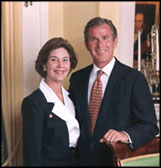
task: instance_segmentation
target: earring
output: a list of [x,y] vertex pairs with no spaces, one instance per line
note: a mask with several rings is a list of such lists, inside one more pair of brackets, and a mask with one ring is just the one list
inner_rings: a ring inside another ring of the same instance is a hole
[[43,71],[46,71],[46,67],[44,65],[43,67]]

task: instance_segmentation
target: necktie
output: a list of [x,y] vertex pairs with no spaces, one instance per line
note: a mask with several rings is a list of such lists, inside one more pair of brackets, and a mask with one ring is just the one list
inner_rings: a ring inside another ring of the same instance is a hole
[[89,106],[90,121],[91,123],[90,122],[91,130],[91,135],[93,135],[94,130],[97,118],[97,117],[99,111],[102,99],[102,83],[100,78],[103,73],[103,71],[99,70],[97,74],[97,77],[93,85],[90,97]]

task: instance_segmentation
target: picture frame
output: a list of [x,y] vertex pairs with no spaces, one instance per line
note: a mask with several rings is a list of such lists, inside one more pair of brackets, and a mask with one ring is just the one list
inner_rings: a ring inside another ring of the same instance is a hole
[[151,30],[153,24],[154,26],[154,24],[158,26],[160,26],[160,2],[158,1],[136,1],[135,12],[135,14],[139,12],[143,13],[145,17],[144,23],[145,21],[145,32],[148,34]]

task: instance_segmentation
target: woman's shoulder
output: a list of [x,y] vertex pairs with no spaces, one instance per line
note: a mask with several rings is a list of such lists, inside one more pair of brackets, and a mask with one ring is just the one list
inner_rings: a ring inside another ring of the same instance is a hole
[[23,102],[31,102],[32,100],[32,102],[40,105],[44,103],[45,102],[46,103],[47,102],[45,97],[41,90],[39,88],[35,90],[29,95],[24,98]]
[[26,116],[36,117],[39,116],[43,117],[46,114],[47,102],[45,98],[45,97],[40,89],[37,89],[34,91],[29,95],[23,99],[21,107],[23,116],[25,117]]

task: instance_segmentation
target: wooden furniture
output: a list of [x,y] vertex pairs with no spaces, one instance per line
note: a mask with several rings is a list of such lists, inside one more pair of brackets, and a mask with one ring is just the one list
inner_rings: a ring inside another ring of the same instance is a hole
[[[155,137],[153,140],[144,146],[134,151],[131,150],[127,144],[124,144],[120,142],[118,142],[114,144],[110,144],[109,146],[111,149],[113,154],[114,166],[118,167],[123,166],[124,166],[122,161],[127,161],[127,160],[129,157],[131,161],[132,160],[139,158],[143,158],[151,156],[155,156],[155,160],[156,159],[158,160],[153,162],[155,162],[155,164],[161,164],[159,163],[160,151],[160,137]],[[146,162],[150,160],[149,157],[147,161],[144,162]],[[157,154],[157,159],[156,157]]]

